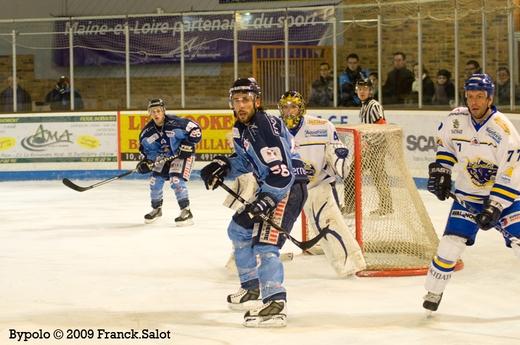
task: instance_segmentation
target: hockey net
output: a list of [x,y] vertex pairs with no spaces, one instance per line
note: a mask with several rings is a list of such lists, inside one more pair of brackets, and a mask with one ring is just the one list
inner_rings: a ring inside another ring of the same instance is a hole
[[426,274],[431,260],[435,253],[439,240],[404,159],[402,129],[395,125],[377,125],[361,124],[359,125],[337,125],[337,131],[341,141],[348,146],[350,151],[354,153],[354,162],[350,175],[343,179],[343,187],[337,186],[340,197],[343,217],[362,248],[367,264],[367,270],[357,273],[358,276],[405,276]]

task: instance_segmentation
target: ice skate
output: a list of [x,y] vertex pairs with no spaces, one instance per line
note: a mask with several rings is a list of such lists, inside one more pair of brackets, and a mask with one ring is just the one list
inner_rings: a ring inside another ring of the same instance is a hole
[[441,294],[437,294],[430,292],[428,292],[424,297],[423,308],[427,309],[430,315],[432,311],[437,311],[439,305],[442,299],[442,292]]
[[244,316],[244,321],[243,325],[246,327],[252,327],[256,328],[261,327],[285,327],[287,323],[286,301],[282,300],[272,300],[267,302],[261,306],[255,309],[248,311]]
[[144,216],[145,222],[146,223],[148,224],[153,222],[155,221],[162,216],[162,208],[160,207],[156,208],[155,208],[149,213]]
[[176,226],[180,227],[193,225],[194,224],[193,220],[193,216],[189,208],[184,208],[183,210],[182,208],[180,215],[177,217],[175,219]]
[[259,288],[249,290],[241,288],[235,293],[227,296],[228,307],[232,310],[236,310],[243,311],[252,309],[257,307],[261,305],[261,300],[259,300],[260,292]]

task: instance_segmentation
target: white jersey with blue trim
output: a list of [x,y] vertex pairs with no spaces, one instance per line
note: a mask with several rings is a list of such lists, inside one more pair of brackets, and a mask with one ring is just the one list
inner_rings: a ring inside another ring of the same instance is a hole
[[335,127],[330,121],[309,115],[305,115],[298,126],[289,131],[293,134],[296,146],[296,150],[300,155],[304,163],[310,181],[306,188],[310,189],[324,182],[330,183],[335,181],[335,174],[333,168],[327,164],[325,146],[330,143],[339,142],[339,139]]
[[455,183],[457,193],[470,201],[479,202],[488,197],[506,208],[520,195],[520,136],[510,120],[493,106],[492,113],[484,122],[479,124],[474,121],[466,107],[455,108],[439,126],[438,132],[436,161],[447,167],[451,168],[458,163],[458,173]]

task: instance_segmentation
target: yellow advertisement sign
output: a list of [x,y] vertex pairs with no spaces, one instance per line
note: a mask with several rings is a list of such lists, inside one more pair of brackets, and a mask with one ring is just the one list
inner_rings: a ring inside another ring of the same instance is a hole
[[[234,122],[234,118],[231,111],[226,112],[220,111],[183,111],[174,113],[176,116],[187,118],[198,123],[202,130],[202,139],[196,147],[197,158],[201,160],[210,160],[213,156],[223,154],[228,154],[232,152],[231,147],[225,136],[231,132]],[[129,161],[138,160],[139,154],[139,134],[149,120],[147,112],[120,112],[120,149],[122,161]]]

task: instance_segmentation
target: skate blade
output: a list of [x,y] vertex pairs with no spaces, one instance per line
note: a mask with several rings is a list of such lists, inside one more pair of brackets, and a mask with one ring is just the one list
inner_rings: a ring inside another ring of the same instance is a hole
[[155,222],[155,220],[156,222],[158,218],[161,218],[159,217],[155,217],[157,218],[149,219],[145,219],[144,222],[146,224],[150,224]]
[[228,308],[233,311],[248,311],[256,308],[262,305],[262,301],[260,300],[251,300],[253,301],[249,301],[242,303],[228,303]]
[[243,326],[250,328],[277,328],[286,327],[287,323],[287,319],[286,315],[278,315],[270,317],[267,320],[263,317],[248,317],[244,319]]
[[192,219],[188,219],[188,220],[177,222],[175,222],[176,226],[179,227],[185,227],[193,225],[194,223]]

